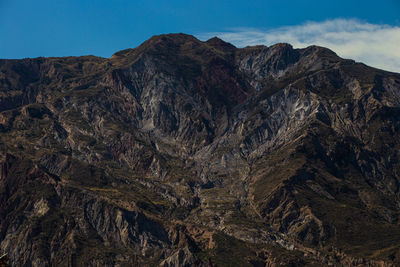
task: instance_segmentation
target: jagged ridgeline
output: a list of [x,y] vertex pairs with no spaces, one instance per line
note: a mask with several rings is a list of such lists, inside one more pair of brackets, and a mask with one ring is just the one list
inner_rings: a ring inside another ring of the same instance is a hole
[[6,253],[11,266],[345,266],[395,266],[400,264],[400,157],[400,74],[387,72],[341,58],[328,49],[314,46],[296,50],[287,44],[238,48],[217,38],[203,42],[184,34],[154,36],[139,47],[118,52],[108,59],[93,56],[12,60],[0,60],[0,255]]

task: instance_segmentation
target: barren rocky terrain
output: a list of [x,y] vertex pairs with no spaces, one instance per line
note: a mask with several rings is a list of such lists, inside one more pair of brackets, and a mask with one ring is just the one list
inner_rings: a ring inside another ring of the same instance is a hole
[[400,260],[400,74],[387,72],[339,57],[328,49],[315,46],[295,50],[290,44],[238,48],[217,38],[203,42],[183,33],[153,37],[138,47],[117,52],[110,59],[93,56],[12,60],[0,60],[0,252],[7,253],[12,266],[354,266],[399,266]]

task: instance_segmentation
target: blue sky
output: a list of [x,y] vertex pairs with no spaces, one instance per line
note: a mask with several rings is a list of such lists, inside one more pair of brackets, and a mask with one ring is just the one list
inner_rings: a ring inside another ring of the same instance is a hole
[[[369,25],[394,29],[395,35],[400,25],[400,0],[383,0],[379,1],[365,0],[349,0],[321,1],[311,0],[253,1],[183,0],[155,1],[147,0],[139,1],[115,0],[0,0],[0,58],[22,58],[26,57],[83,55],[92,54],[99,56],[108,57],[118,50],[135,47],[153,35],[163,33],[182,32],[194,35],[203,39],[213,35],[218,35],[239,46],[261,42],[268,45],[275,41],[293,41],[293,39],[271,37],[271,33],[288,30],[301,26],[303,28],[313,23],[318,25],[339,20],[349,27],[349,22],[356,22],[361,25]],[[309,36],[301,32],[303,40]],[[317,43],[321,39],[313,38]],[[327,30],[319,27],[318,31]],[[259,38],[263,33],[265,38]],[[345,31],[352,32],[353,28]],[[368,33],[375,34],[376,30]],[[256,31],[258,37],[253,36]],[[299,46],[306,44],[299,42]],[[344,56],[353,56],[345,53]]]

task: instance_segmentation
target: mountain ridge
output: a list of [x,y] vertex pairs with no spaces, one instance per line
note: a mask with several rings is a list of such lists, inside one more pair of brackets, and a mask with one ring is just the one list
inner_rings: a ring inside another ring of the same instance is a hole
[[152,37],[137,48],[119,51],[109,58],[79,57],[0,60],[0,124],[1,138],[0,221],[0,249],[8,254],[12,264],[37,266],[66,265],[112,266],[119,265],[203,266],[216,265],[261,266],[279,264],[290,266],[323,266],[328,265],[391,266],[399,263],[400,215],[399,142],[400,74],[386,72],[341,58],[328,49],[315,46],[296,50],[289,44],[237,48],[215,37],[204,42],[186,34],[172,34]]

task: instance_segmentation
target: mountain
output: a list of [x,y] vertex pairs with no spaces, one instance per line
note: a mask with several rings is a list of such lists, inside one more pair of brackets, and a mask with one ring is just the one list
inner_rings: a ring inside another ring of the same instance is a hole
[[217,38],[203,42],[184,34],[170,34],[153,37],[138,47],[117,52],[110,59],[93,56],[12,60],[0,60],[0,252],[6,253],[12,266],[313,266],[394,266],[400,263],[400,74],[383,71],[339,57],[332,51],[317,45],[298,50],[287,44],[238,48]]

